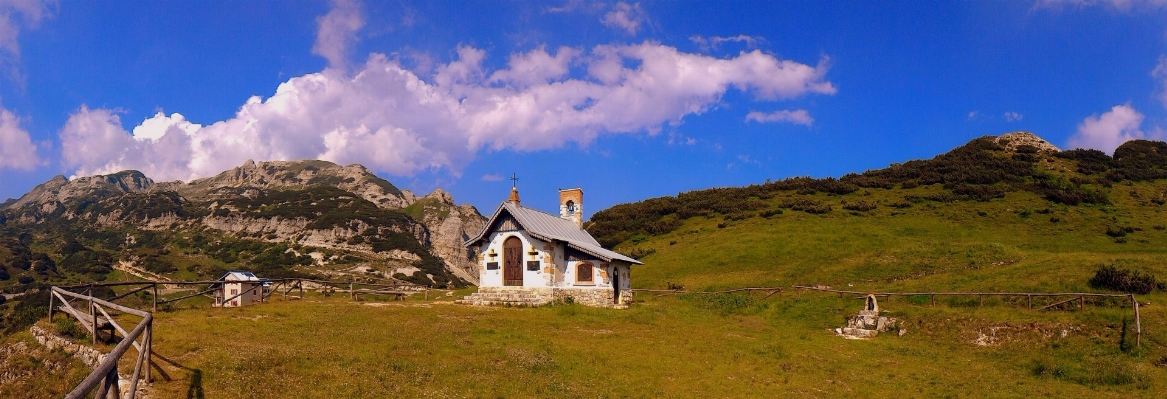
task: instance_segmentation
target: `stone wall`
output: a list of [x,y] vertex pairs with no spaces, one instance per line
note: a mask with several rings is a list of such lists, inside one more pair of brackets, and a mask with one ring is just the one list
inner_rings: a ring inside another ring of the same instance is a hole
[[622,290],[621,295],[621,304],[615,304],[613,298],[614,290],[610,288],[597,289],[579,288],[558,288],[554,290],[554,297],[565,302],[569,297],[574,302],[589,306],[617,308],[627,308],[628,304],[632,303],[633,295],[632,291],[628,290]]
[[106,355],[101,353],[93,348],[59,336],[53,333],[36,326],[31,326],[30,331],[36,341],[50,350],[57,348],[61,348],[64,352],[71,354],[76,357],[89,367],[94,368],[105,359]]
[[613,290],[609,288],[558,288],[536,287],[480,287],[478,292],[462,299],[460,303],[479,305],[540,306],[556,301],[565,302],[569,300],[574,303],[578,303],[588,306],[624,309],[633,302],[633,292],[629,290],[621,290],[621,304],[613,303]]

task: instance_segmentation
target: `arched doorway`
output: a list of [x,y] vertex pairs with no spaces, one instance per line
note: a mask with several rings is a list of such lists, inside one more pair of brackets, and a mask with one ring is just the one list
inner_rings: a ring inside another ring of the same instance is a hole
[[504,266],[503,270],[505,286],[523,286],[522,251],[522,241],[517,237],[512,236],[504,241],[504,249],[503,253],[504,257]]

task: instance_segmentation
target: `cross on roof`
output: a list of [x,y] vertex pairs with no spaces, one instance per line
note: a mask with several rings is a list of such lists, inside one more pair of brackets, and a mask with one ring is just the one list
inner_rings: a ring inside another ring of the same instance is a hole
[[517,174],[513,173],[511,178],[509,179],[513,181],[512,182],[513,188],[517,188],[517,183],[518,177],[517,179]]

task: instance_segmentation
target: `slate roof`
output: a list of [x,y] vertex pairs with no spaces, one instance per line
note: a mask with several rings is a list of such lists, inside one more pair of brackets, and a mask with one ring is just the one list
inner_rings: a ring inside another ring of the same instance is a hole
[[578,226],[573,222],[545,212],[522,206],[508,201],[502,203],[479,234],[466,242],[465,246],[475,245],[486,237],[497,220],[504,211],[509,214],[530,234],[536,238],[550,242],[565,242],[569,247],[594,256],[606,261],[622,261],[634,264],[644,264],[639,261],[613,251],[604,248],[585,230]]

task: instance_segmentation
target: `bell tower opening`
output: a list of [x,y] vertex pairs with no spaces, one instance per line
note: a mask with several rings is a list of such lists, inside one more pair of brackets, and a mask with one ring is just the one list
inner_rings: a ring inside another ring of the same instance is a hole
[[583,217],[582,201],[583,191],[579,188],[574,188],[570,189],[559,189],[560,216],[561,218],[573,221],[576,225],[582,227],[582,215]]

